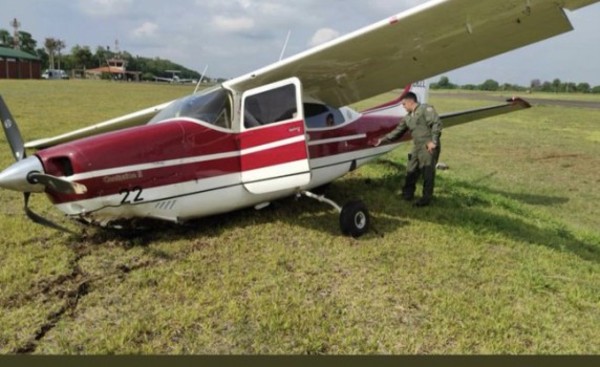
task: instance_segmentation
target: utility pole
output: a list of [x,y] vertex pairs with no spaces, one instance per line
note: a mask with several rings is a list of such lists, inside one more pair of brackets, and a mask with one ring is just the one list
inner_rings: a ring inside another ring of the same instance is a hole
[[13,38],[13,48],[19,50],[20,48],[19,33],[19,29],[21,25],[21,24],[15,17],[12,22],[11,20],[10,26],[13,27],[14,31]]

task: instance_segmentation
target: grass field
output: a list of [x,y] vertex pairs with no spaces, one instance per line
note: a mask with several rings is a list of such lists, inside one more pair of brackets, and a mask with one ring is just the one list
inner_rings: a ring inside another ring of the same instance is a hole
[[[360,197],[370,208],[373,230],[358,240],[339,235],[337,214],[327,206],[307,199],[285,199],[262,211],[247,210],[198,220],[183,226],[157,223],[138,233],[117,233],[67,222],[42,194],[31,198],[34,210],[79,232],[77,236],[54,231],[28,222],[23,211],[21,194],[0,190],[0,353],[49,354],[258,354],[548,354],[600,354],[600,208],[600,110],[544,106],[444,130],[442,159],[451,169],[438,173],[434,206],[417,209],[399,199],[409,144],[331,184],[327,195],[340,202]],[[193,91],[193,87],[77,81],[2,81],[0,90],[27,140],[53,135],[175,98]],[[437,96],[433,93],[430,100],[441,113],[490,104],[490,102]],[[1,136],[0,167],[6,167],[13,161],[5,137]],[[372,105],[390,96],[383,96],[360,105]]]
[[[507,91],[484,92],[484,94],[488,96],[505,97],[510,97],[516,95],[518,95],[523,98],[538,98],[573,101],[600,102],[600,95],[596,94],[568,93],[560,93],[538,92],[537,91],[531,92],[519,92],[507,90]],[[437,94],[450,95],[454,94],[459,95],[481,95],[481,91],[475,90],[454,89],[450,90],[432,90],[433,95]]]

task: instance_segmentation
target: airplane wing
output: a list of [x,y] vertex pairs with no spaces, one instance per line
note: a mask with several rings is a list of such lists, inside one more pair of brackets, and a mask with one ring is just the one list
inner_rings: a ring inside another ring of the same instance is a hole
[[[296,75],[301,80],[306,94],[333,106],[345,106],[420,80],[572,30],[572,27],[563,9],[574,10],[600,1],[600,0],[433,0],[339,38],[256,71],[223,83],[227,87],[240,92]],[[172,102],[162,104],[55,137],[25,143],[26,148],[42,148],[100,133],[143,124]]]
[[446,128],[473,121],[512,112],[522,109],[530,108],[531,106],[527,101],[518,98],[507,99],[507,103],[493,106],[480,108],[457,112],[454,112],[440,115],[440,119],[442,119],[444,128]]
[[154,77],[154,80],[157,81],[169,82],[173,82],[173,78],[158,77]]
[[598,0],[433,0],[339,38],[256,71],[228,81],[224,85],[240,92],[268,83],[295,76],[301,80],[306,94],[334,106],[340,107],[363,100],[413,82],[425,79],[571,30],[573,29],[563,9],[573,10],[600,1]]
[[53,137],[41,139],[25,143],[25,148],[41,149],[73,140],[102,133],[139,125],[145,124],[155,115],[169,105],[172,101],[165,103],[112,119],[90,126]]

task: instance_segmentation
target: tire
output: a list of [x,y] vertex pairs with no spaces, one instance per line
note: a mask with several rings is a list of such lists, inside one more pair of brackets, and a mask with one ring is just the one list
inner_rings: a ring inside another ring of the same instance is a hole
[[359,237],[368,231],[370,220],[369,214],[365,204],[359,200],[346,203],[343,207],[339,217],[341,230],[344,235],[349,235],[355,238]]

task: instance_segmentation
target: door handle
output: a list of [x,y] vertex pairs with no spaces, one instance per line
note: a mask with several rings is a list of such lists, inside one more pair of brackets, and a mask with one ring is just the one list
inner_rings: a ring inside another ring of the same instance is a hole
[[300,127],[292,127],[294,128],[290,128],[289,130],[290,134],[292,132],[299,132],[301,131]]

